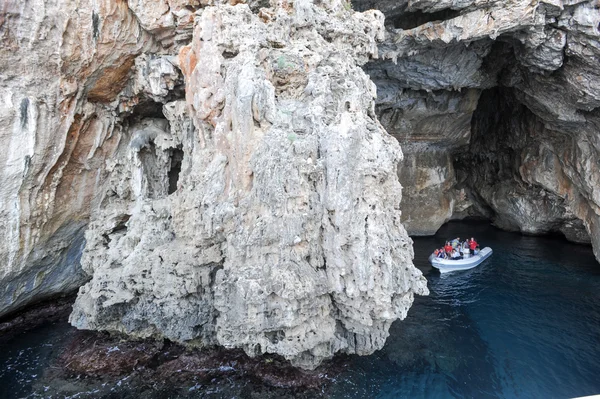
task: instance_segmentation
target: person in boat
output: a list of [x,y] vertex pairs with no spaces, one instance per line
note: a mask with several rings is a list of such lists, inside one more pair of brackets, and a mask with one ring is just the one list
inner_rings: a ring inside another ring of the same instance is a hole
[[479,248],[479,244],[477,243],[473,237],[472,237],[470,241],[469,242],[469,247],[472,253],[475,254],[476,254],[476,250],[478,253]]
[[442,246],[439,251],[438,258],[445,259],[446,257],[446,253],[444,248]]
[[452,252],[451,259],[454,260],[462,259],[462,255],[461,257],[459,250],[455,248]]
[[469,258],[470,256],[470,252],[469,241],[468,239],[463,243],[462,247],[462,251],[464,259],[465,258]]
[[451,247],[450,242],[446,242],[444,249],[447,255],[450,256],[452,252],[452,245]]
[[452,248],[456,248],[460,246],[460,238],[458,237],[450,241]]

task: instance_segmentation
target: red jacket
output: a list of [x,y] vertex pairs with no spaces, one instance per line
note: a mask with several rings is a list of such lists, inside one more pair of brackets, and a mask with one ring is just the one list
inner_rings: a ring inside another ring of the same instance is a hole
[[478,244],[475,240],[471,240],[469,243],[469,248],[472,250],[477,249],[475,248],[479,245]]
[[453,248],[452,247],[452,246],[448,244],[449,245],[445,245],[444,248],[445,252],[446,250],[446,253],[451,253]]

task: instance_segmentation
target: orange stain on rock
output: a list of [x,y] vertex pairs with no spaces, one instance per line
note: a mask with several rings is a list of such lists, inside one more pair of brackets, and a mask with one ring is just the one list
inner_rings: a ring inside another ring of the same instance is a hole
[[129,74],[134,63],[135,56],[128,56],[119,66],[105,68],[93,87],[88,93],[88,100],[91,102],[96,102],[107,103],[113,101],[125,86],[129,77]]
[[190,46],[184,46],[180,51],[178,56],[180,67],[183,73],[186,77],[191,75],[196,66],[198,61],[195,53]]

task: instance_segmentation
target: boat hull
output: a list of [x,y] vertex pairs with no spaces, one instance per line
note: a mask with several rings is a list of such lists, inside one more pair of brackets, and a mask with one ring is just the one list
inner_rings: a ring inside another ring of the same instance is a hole
[[439,269],[440,273],[445,273],[455,271],[463,270],[467,270],[475,267],[482,263],[486,259],[492,254],[492,249],[489,247],[485,247],[478,252],[478,254],[465,259],[453,260],[436,258],[432,256],[430,259],[432,266]]

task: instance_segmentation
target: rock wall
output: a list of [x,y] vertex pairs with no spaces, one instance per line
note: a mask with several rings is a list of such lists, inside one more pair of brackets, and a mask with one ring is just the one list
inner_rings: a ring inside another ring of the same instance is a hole
[[9,0],[0,5],[0,37],[3,45],[0,55],[0,139],[5,149],[0,155],[0,233],[4,238],[0,243],[0,316],[32,301],[75,290],[88,279],[78,263],[84,243],[84,232],[91,209],[97,206],[99,189],[104,178],[104,161],[112,156],[119,140],[115,128],[114,111],[103,104],[113,99],[125,84],[136,55],[157,48],[152,37],[140,29],[138,22],[125,3],[109,1],[35,1],[26,3]]
[[597,158],[599,79],[597,64],[600,53],[600,3],[595,1],[443,1],[355,2],[356,9],[379,8],[386,14],[386,38],[380,46],[382,57],[367,64],[366,69],[378,86],[377,113],[385,128],[401,141],[405,156],[398,173],[405,188],[402,219],[410,234],[432,234],[449,219],[471,215],[486,216],[500,227],[530,234],[562,232],[569,240],[592,243],[597,254],[600,247],[598,235],[597,166],[593,160]]
[[475,89],[468,89],[464,92],[440,91],[431,92],[409,89],[399,86],[397,82],[389,82],[375,79],[378,85],[377,113],[384,126],[401,144],[404,154],[404,159],[398,170],[399,179],[404,186],[402,208],[402,223],[411,235],[430,235],[435,233],[442,224],[459,214],[468,216],[471,203],[467,198],[463,188],[458,186],[454,164],[454,153],[462,150],[470,141],[471,119],[478,102],[480,91]]

